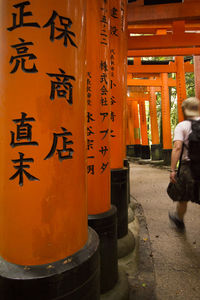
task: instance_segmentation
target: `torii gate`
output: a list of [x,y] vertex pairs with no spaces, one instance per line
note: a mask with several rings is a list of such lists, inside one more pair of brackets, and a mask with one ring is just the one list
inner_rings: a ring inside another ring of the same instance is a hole
[[[164,136],[163,145],[164,159],[167,164],[170,160],[171,148],[171,134],[170,117],[169,96],[168,88],[165,87],[165,85],[170,86],[176,86],[178,99],[178,115],[179,121],[183,121],[183,116],[181,107],[182,101],[186,98],[185,77],[185,72],[194,72],[194,66],[188,61],[184,64],[184,58],[180,56],[181,57],[176,57],[175,62],[171,62],[167,65],[161,65],[163,64],[155,65],[141,65],[141,58],[134,58],[134,65],[128,65],[128,73],[127,84],[133,86],[137,86],[139,85],[144,86],[155,87],[162,86],[162,111],[163,119],[162,117],[163,129],[163,138]],[[132,74],[143,74],[147,77],[151,76],[150,71],[155,76],[161,73],[161,77],[154,79],[132,79]],[[163,75],[169,73],[177,73],[176,80],[169,78],[165,75]],[[156,146],[153,145],[152,150],[158,152],[156,148],[160,148],[159,144]]]
[[[149,101],[150,99],[149,93],[145,94],[141,92],[131,92],[131,96],[127,98],[128,111],[127,132],[127,148],[128,156],[133,156],[140,157],[144,159],[149,159],[150,157],[150,151],[149,147],[147,129],[146,118],[145,105],[145,101]],[[139,126],[138,109],[138,105],[139,103],[140,124]],[[140,143],[140,139],[141,137],[141,141]]]

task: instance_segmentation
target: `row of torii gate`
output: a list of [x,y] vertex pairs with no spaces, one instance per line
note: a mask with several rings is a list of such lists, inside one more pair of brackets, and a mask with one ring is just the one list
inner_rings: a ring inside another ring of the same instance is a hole
[[[184,60],[184,56],[176,56],[174,62],[171,61],[167,62],[150,62],[147,64],[142,64],[142,61],[140,57],[134,57],[134,65],[128,65],[128,70],[127,83],[128,87],[127,106],[127,132],[126,136],[127,152],[127,156],[139,157],[146,159],[159,160],[163,159],[167,165],[170,161],[170,157],[172,146],[172,137],[170,121],[170,110],[169,87],[173,87],[176,88],[177,94],[177,100],[178,120],[179,122],[183,120],[183,116],[181,108],[181,104],[184,99],[186,99],[186,89],[185,72],[194,72],[194,66],[189,59]],[[160,141],[157,117],[156,98],[156,93],[161,92],[162,131],[162,141]],[[152,141],[151,150],[150,149],[148,138],[146,116],[145,101],[149,101],[151,132]],[[176,73],[176,79],[167,77],[169,73]]]

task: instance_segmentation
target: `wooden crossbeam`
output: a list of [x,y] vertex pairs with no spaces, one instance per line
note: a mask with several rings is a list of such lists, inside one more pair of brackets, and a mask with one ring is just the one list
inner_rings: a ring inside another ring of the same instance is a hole
[[200,55],[200,47],[189,47],[187,48],[173,48],[159,49],[155,49],[137,50],[128,50],[128,57],[144,57],[169,56],[179,56],[196,55]]
[[136,50],[153,49],[157,49],[178,48],[184,48],[191,47],[200,46],[200,34],[196,33],[184,33],[180,34],[172,34],[162,35],[142,36],[128,37],[128,49],[131,50]]
[[[160,79],[132,79],[128,78],[127,81],[127,85],[130,86],[147,86],[158,87],[162,86],[162,80]],[[176,80],[171,78],[168,78],[168,86],[171,87],[176,87]]]
[[[152,23],[137,24],[131,25],[128,26],[128,34],[132,33],[143,34],[156,34],[157,30],[162,29],[168,30],[166,31],[168,32],[172,32],[173,30],[173,22],[166,23],[163,22],[158,24]],[[191,20],[185,22],[185,31],[193,31],[200,30],[200,22],[197,20]]]
[[[167,73],[175,73],[177,72],[177,68],[175,63],[171,62],[170,61],[169,65],[128,65],[128,66],[127,72],[130,73]],[[194,72],[194,65],[189,62],[185,62],[184,65],[185,72]]]
[[200,14],[200,6],[198,2],[199,1],[189,1],[191,2],[179,3],[175,3],[158,5],[144,6],[138,6],[138,7],[134,5],[134,2],[128,4],[128,23],[129,25],[138,23],[153,22],[157,22],[158,23],[162,21],[181,20],[192,20],[197,19],[198,21]]
[[139,94],[135,93],[134,95],[134,93],[129,97],[127,97],[127,101],[139,101],[137,102],[142,101],[149,101],[150,97],[149,94]]

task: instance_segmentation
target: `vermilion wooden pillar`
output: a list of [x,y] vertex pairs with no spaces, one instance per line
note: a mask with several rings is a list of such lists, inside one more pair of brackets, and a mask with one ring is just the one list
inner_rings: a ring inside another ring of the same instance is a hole
[[186,87],[185,78],[184,61],[184,57],[182,56],[176,56],[175,60],[176,62],[177,69],[176,78],[177,83],[176,87],[177,91],[177,99],[178,117],[178,121],[180,122],[184,120],[184,118],[181,106],[183,101],[186,99]]
[[151,150],[152,160],[158,160],[162,159],[162,156],[160,143],[158,126],[157,117],[156,98],[155,88],[154,87],[150,87],[149,90],[150,98],[149,105],[150,113],[151,131],[151,135],[152,141]]
[[139,119],[138,102],[136,101],[132,101],[132,116],[133,120],[134,134],[134,138],[135,142],[134,147],[134,155],[135,157],[139,157],[141,156],[141,152],[140,135],[140,130]]
[[194,68],[195,84],[195,94],[198,99],[200,99],[200,56],[194,56]]
[[141,139],[141,158],[144,159],[150,159],[150,152],[148,138],[147,127],[146,116],[145,101],[139,101],[139,105],[140,119]]
[[127,36],[126,15],[126,1],[116,0],[110,0],[110,75],[111,91],[110,89],[111,95],[111,169],[123,168],[123,161],[125,157],[125,138],[124,134],[125,130],[125,116],[126,94],[126,86],[127,82],[126,69],[127,65],[126,61],[127,57]]
[[172,142],[171,133],[170,114],[170,102],[169,97],[168,78],[168,74],[166,73],[162,73],[161,76],[162,82],[161,93],[161,97],[162,117],[162,123],[163,143],[163,157],[165,164],[170,164],[171,156]]
[[0,292],[2,299],[66,299],[79,298],[79,294],[88,299],[88,294],[98,300],[98,239],[96,233],[90,229],[88,237],[86,185],[86,148],[84,135],[86,124],[85,111],[86,107],[84,98],[85,88],[84,80],[85,72],[85,23],[85,15],[86,5],[84,0],[76,0],[72,2],[48,0],[48,5],[40,0],[21,2],[17,2],[13,0],[5,1],[0,0],[0,26],[1,30],[0,41],[1,46],[0,59],[1,76],[0,80],[1,100],[1,114],[4,125],[0,128],[1,145],[0,228],[0,254],[5,260],[1,258],[0,269]]
[[126,45],[127,39],[126,12],[127,0],[110,0],[110,61],[111,105],[111,179],[111,203],[117,207],[117,217],[118,221],[117,224],[118,238],[121,238],[128,233],[128,211],[127,188],[128,168],[124,167],[125,151],[125,103],[125,90],[127,82],[126,73],[126,69],[127,49]]
[[127,116],[127,156],[131,156],[130,157],[134,156],[134,146],[135,142],[134,137],[134,128],[133,124],[132,109],[132,101],[127,100],[127,111],[128,109]]
[[111,205],[111,188],[110,184],[111,180],[110,169],[110,138],[113,135],[110,128],[111,118],[110,120],[111,107],[109,61],[110,63],[109,32],[110,27],[109,14],[109,1],[99,0],[88,0],[87,5],[87,85],[86,89],[87,93],[87,154],[88,191],[88,221],[90,226],[98,232],[100,239],[100,259],[101,275],[100,279],[101,287],[101,292],[104,293],[113,288],[117,281],[118,276],[117,255],[117,219],[116,208]]

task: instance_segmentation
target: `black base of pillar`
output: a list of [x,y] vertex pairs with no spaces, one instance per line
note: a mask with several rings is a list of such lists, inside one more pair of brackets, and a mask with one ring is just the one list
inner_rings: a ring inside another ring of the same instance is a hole
[[89,300],[93,299],[98,300],[100,299],[99,276],[99,240],[95,231],[89,228],[89,234],[87,243],[82,249],[71,256],[65,258],[65,259],[48,264],[35,266],[28,266],[28,267],[12,264],[0,258],[0,295],[1,300],[58,300],[70,300],[85,299]]
[[150,159],[150,147],[147,145],[141,145],[141,158],[144,159]]
[[127,191],[128,203],[130,203],[130,168],[128,159],[124,159],[124,168],[125,166],[128,170],[127,177]]
[[171,155],[172,149],[163,149],[163,156],[164,164],[166,165],[170,165],[171,161]]
[[101,293],[104,293],[112,289],[115,285],[118,279],[118,268],[117,245],[117,211],[115,206],[112,206],[109,211],[101,214],[93,215],[88,215],[88,224],[98,233],[100,241],[100,285]]
[[153,161],[162,160],[163,158],[163,153],[162,148],[160,144],[153,144],[155,145],[151,145],[151,153],[152,159]]
[[141,157],[141,145],[137,144],[139,145],[134,145],[134,157]]
[[117,234],[118,238],[121,238],[125,236],[128,232],[128,207],[127,186],[127,181],[128,171],[127,167],[122,169],[112,169],[111,172],[111,203],[116,206],[117,210]]
[[128,145],[126,146],[127,152],[127,156],[130,157],[140,157],[141,155],[141,145]]
[[134,157],[134,145],[127,145],[126,148],[126,155],[129,157]]

